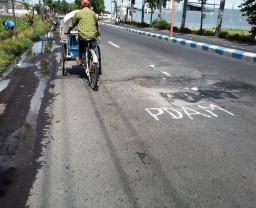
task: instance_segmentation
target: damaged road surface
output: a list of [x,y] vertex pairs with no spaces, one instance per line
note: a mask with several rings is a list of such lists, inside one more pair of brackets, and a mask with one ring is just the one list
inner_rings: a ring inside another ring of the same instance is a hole
[[58,47],[53,39],[53,34],[49,33],[40,41],[36,42],[32,48],[21,56],[21,59],[8,70],[1,79],[0,86],[0,207],[24,207],[34,177],[36,173],[35,170],[40,166],[35,159],[39,157],[41,149],[40,138],[41,132],[38,133],[39,125],[45,125],[43,113],[39,120],[40,109],[47,103],[47,93],[45,94],[48,82],[53,75],[52,69],[57,64],[52,52]]
[[[63,208],[79,207],[98,208],[160,208],[211,207],[216,208],[243,207],[247,208],[256,207],[256,151],[255,113],[256,103],[256,74],[255,65],[241,62],[227,57],[215,55],[202,51],[183,47],[163,40],[155,39],[100,25],[102,34],[100,46],[102,57],[102,74],[99,79],[97,91],[93,91],[89,86],[83,68],[74,61],[61,59],[61,47],[58,34],[53,36],[49,35],[34,45],[31,51],[24,54],[21,59],[2,79],[0,86],[0,203],[1,208],[27,207],[32,208],[46,207]],[[61,64],[65,64],[68,74],[63,77]]]

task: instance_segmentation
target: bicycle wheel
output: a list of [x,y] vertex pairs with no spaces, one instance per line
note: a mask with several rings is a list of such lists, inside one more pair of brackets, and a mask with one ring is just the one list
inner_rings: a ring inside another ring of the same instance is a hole
[[95,52],[98,58],[98,74],[101,75],[102,74],[101,65],[101,54],[99,45],[98,44],[95,48]]
[[93,57],[91,53],[92,52],[89,52],[88,57],[89,74],[88,81],[89,79],[89,84],[91,88],[91,89],[95,90],[97,89],[98,73],[98,69],[97,64],[93,62]]
[[61,57],[62,61],[62,72],[63,76],[66,76],[67,74],[67,70],[65,66],[66,52],[65,53],[66,49],[65,51],[66,47],[66,46],[64,43],[62,46],[62,59]]

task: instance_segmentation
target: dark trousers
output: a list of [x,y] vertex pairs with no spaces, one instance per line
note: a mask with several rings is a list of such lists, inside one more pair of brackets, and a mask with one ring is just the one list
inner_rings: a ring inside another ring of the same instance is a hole
[[94,47],[95,47],[93,43],[94,41],[95,43],[96,39],[85,39],[79,36],[78,40],[79,48],[79,58],[83,59],[82,58],[82,54],[85,53],[85,48],[87,44],[87,43],[91,43],[93,48]]

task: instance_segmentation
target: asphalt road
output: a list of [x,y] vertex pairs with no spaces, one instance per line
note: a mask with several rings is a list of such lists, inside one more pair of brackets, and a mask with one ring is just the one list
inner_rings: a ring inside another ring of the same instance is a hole
[[100,78],[98,91],[92,91],[88,85],[81,67],[74,62],[66,63],[69,74],[62,77],[60,58],[60,48],[56,47],[49,56],[55,59],[49,67],[49,77],[38,118],[37,137],[42,143],[41,157],[35,157],[37,163],[41,164],[36,173],[35,178],[29,178],[32,185],[25,205],[29,207],[180,207],[256,207],[255,184],[255,155],[256,138],[255,127],[256,84],[255,77],[256,73],[255,65],[238,61],[230,58],[184,47],[160,40],[144,37],[107,27],[101,26],[102,35],[101,39],[102,65],[103,74]]

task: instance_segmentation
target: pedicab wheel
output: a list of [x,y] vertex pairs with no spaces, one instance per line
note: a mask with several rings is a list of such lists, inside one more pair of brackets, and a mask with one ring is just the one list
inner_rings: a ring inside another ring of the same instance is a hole
[[65,47],[65,46],[63,43],[62,48],[62,72],[63,76],[66,76],[67,74],[67,70],[65,66],[65,60],[66,62],[65,58],[66,60],[66,55],[65,50],[66,52]]
[[96,90],[97,89],[98,73],[98,69],[97,64],[93,63],[91,66],[89,74],[89,80],[90,86],[92,90]]
[[95,51],[98,58],[98,72],[100,76],[102,74],[101,67],[101,54],[99,45],[97,45]]
[[88,66],[89,64],[89,74],[88,81],[89,79],[89,84],[92,90],[96,90],[97,89],[98,73],[98,69],[97,64],[93,62],[93,58],[91,53],[89,53],[89,54],[88,58],[89,56],[88,62],[89,60]]

